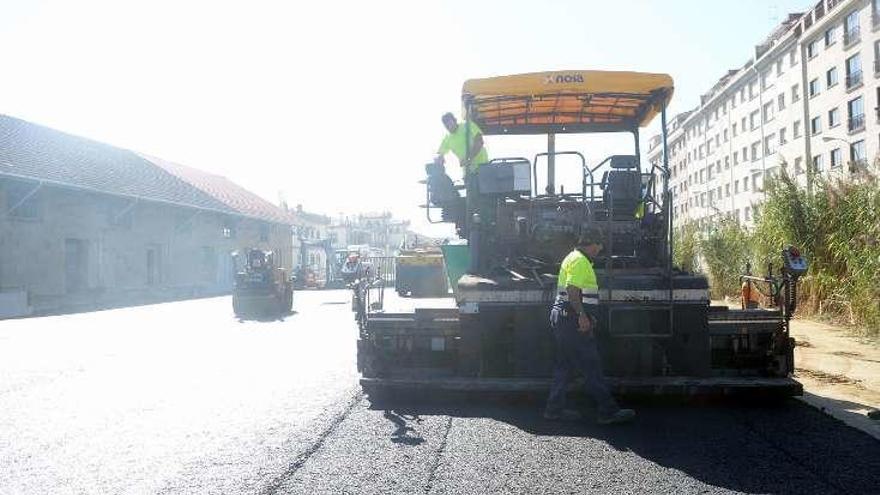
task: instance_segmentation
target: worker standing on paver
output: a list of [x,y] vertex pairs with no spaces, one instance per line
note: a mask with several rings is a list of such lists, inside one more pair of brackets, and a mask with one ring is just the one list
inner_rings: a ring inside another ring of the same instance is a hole
[[481,165],[488,162],[488,155],[484,145],[482,131],[476,124],[467,120],[460,125],[454,115],[448,112],[442,116],[442,122],[448,133],[444,138],[437,152],[436,163],[443,163],[445,155],[451,151],[456,155],[463,169],[463,175],[467,182],[467,177],[476,173]]
[[544,415],[547,420],[576,420],[581,418],[580,412],[564,408],[570,372],[577,371],[584,376],[586,392],[596,401],[598,412],[598,423],[603,424],[623,423],[633,419],[636,413],[630,409],[621,409],[611,395],[607,386],[596,344],[595,334],[597,327],[596,309],[599,303],[598,284],[591,260],[595,258],[602,249],[601,233],[594,230],[582,232],[575,247],[562,262],[558,279],[557,296],[550,312],[550,324],[556,344],[556,361],[553,380]]

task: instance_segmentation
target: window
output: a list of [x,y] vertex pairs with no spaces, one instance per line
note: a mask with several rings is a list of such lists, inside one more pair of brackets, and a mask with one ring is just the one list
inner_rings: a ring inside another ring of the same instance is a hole
[[760,77],[761,81],[761,89],[764,90],[773,85],[769,82],[769,77],[770,73],[768,69],[762,73]]
[[759,123],[759,117],[760,113],[759,110],[756,110],[751,113],[749,117],[750,125],[750,129],[754,130],[758,127]]
[[821,172],[823,168],[823,159],[822,155],[815,155],[813,158],[813,171],[816,172]]
[[742,149],[742,157],[744,163],[747,159],[748,161],[748,147],[744,146]]
[[222,228],[222,234],[224,238],[230,239],[235,237],[235,231],[234,226],[230,223],[225,223],[223,227]]
[[830,151],[830,165],[832,169],[842,166],[842,152],[840,148],[836,148]]
[[732,133],[733,137],[736,137],[737,135],[737,125],[738,124],[734,123],[732,125]]
[[862,84],[862,71],[860,59],[860,55],[856,54],[846,59],[846,86],[848,90]]
[[797,53],[795,49],[791,49],[789,52],[789,62],[792,67],[797,64]]
[[729,184],[725,184],[725,197],[729,197],[730,195],[730,184],[728,183]]
[[800,97],[799,92],[799,86],[800,85],[796,84],[791,87],[792,102],[796,102],[799,101]]
[[[875,76],[880,74],[880,40],[874,42],[874,70]],[[880,13],[877,13],[875,18],[877,19],[878,23],[880,23]]]
[[837,72],[836,67],[832,67],[826,71],[826,85],[829,89],[834,86],[838,83],[838,76]]
[[859,141],[855,142],[851,145],[850,154],[851,152],[851,161],[858,164],[862,165],[866,164],[866,158],[865,143],[863,139]]
[[848,102],[848,130],[851,132],[855,132],[864,129],[865,125],[864,107],[863,98],[860,96]]
[[773,101],[764,104],[763,109],[763,122],[765,123],[773,120]]
[[724,158],[724,169],[727,170],[730,168],[730,157],[728,156]]
[[734,187],[734,194],[738,194],[740,189],[739,186],[740,182],[739,180],[735,180]]
[[787,142],[786,134],[787,128],[784,127],[779,129],[779,145],[785,145]]
[[726,142],[729,140],[729,133],[728,129],[724,129],[723,134],[723,141]]
[[825,37],[824,35],[825,45],[826,48],[832,46],[836,41],[836,31],[833,26],[825,31]]
[[764,152],[765,156],[770,155],[776,152],[776,137],[774,133],[764,138]]
[[821,117],[817,116],[811,120],[811,135],[816,135],[820,133],[821,133]]
[[811,59],[815,57],[818,53],[818,40],[812,40],[807,46],[807,53],[808,59]]
[[761,143],[760,142],[756,142],[751,145],[751,160],[754,161],[758,160],[759,156],[759,148]]
[[30,219],[35,220],[40,218],[39,190],[40,186],[38,183],[19,181],[8,181],[3,187],[6,198],[6,212],[10,217],[20,219]]
[[733,164],[736,165],[739,163],[739,158],[738,160],[739,154],[738,150],[733,153]]
[[798,120],[793,123],[793,137],[796,139],[800,137],[801,133],[801,121]]
[[804,158],[800,157],[796,157],[794,162],[795,174],[798,175],[802,174],[804,172],[802,164]]
[[855,10],[846,16],[844,20],[844,46],[849,46],[860,40],[859,11]]
[[731,108],[735,108],[736,106],[736,96],[735,93],[733,97],[731,97],[730,104]]
[[828,112],[828,125],[829,129],[837,126],[840,122],[839,113],[839,109],[835,107]]
[[265,224],[261,224],[260,227],[259,231],[260,235],[260,241],[264,242],[268,242],[269,238],[269,230],[270,232],[269,226]]
[[777,98],[777,106],[778,110],[782,110],[785,109],[786,105],[785,100],[785,95],[784,93],[780,93]]
[[814,97],[819,94],[820,90],[820,84],[818,78],[811,80],[809,84],[809,95],[811,98]]
[[749,98],[750,100],[756,97],[757,95],[757,85],[756,81],[751,81],[753,82],[750,82],[748,87],[749,91]]
[[746,131],[747,127],[747,118],[745,117],[743,117],[741,123],[741,129],[744,131]]
[[748,191],[749,189],[749,179],[748,177],[744,177],[742,181],[743,185],[743,191]]

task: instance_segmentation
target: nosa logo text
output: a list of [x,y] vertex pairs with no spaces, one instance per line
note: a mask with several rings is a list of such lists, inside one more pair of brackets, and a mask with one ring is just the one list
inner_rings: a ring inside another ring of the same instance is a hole
[[582,74],[560,74],[558,75],[551,75],[545,76],[544,80],[544,84],[551,84],[574,83],[584,83],[584,78]]

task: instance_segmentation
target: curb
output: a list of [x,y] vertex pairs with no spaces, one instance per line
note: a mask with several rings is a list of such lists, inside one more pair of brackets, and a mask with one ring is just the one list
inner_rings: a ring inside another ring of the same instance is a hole
[[827,415],[836,419],[851,427],[859,430],[880,441],[880,420],[874,420],[869,418],[864,414],[851,411],[839,407],[836,400],[823,397],[813,394],[805,390],[803,396],[797,398],[797,399]]

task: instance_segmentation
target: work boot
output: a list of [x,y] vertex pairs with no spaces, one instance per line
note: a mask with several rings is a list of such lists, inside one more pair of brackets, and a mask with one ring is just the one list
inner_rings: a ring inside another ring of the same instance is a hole
[[597,423],[601,425],[606,425],[627,423],[633,421],[636,415],[635,411],[631,409],[617,409],[615,412],[607,414],[600,414],[597,419]]
[[545,410],[543,415],[544,419],[551,421],[578,421],[582,419],[582,415],[578,411],[569,409],[564,409],[557,411]]

